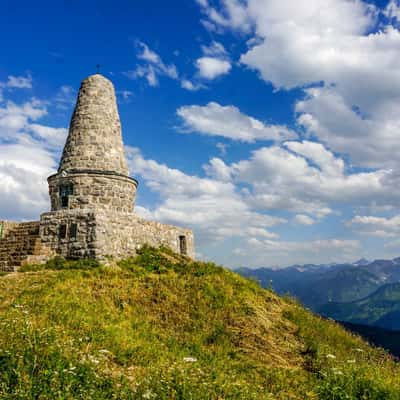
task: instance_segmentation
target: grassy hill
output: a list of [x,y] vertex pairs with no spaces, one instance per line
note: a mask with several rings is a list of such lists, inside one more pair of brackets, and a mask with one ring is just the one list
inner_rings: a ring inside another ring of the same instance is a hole
[[318,310],[322,315],[326,315],[338,320],[355,323],[355,324],[374,325],[385,329],[400,330],[400,283],[393,283],[382,286],[370,295],[358,301],[343,303],[332,302],[325,305]]
[[290,299],[285,299],[234,273],[209,263],[192,262],[169,251],[144,248],[139,256],[105,268],[92,261],[69,262],[59,259],[52,260],[44,266],[27,266],[20,272],[0,277],[0,399],[202,399],[400,399],[400,366],[381,350],[373,348],[335,323],[315,316]]

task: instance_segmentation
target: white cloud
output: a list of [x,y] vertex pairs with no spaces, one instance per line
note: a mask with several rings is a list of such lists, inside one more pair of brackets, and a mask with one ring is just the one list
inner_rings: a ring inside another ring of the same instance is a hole
[[56,104],[56,107],[64,111],[70,110],[75,104],[76,100],[77,93],[76,90],[72,87],[68,85],[65,85],[61,86],[56,95],[54,100]]
[[294,221],[295,223],[301,225],[312,225],[316,223],[316,221],[312,218],[306,215],[302,214],[297,214],[296,216],[295,214]]
[[154,87],[159,85],[159,76],[165,76],[175,80],[179,79],[177,68],[174,64],[165,64],[159,55],[148,47],[145,43],[138,41],[136,42],[138,50],[137,57],[143,63],[138,65],[135,69],[124,73],[129,79],[137,79],[142,78],[146,79],[149,85]]
[[374,168],[385,167],[396,167],[400,161],[400,143],[398,139],[400,128],[400,118],[395,110],[390,111],[390,106],[383,110],[379,114],[364,116],[348,104],[335,88],[320,88],[316,89],[307,89],[307,99],[298,102],[296,110],[299,114],[298,121],[304,128],[309,136],[316,136],[336,151],[350,155],[353,162],[358,165]]
[[183,131],[192,132],[196,132],[211,136],[219,136],[241,141],[246,142],[253,142],[256,140],[272,140],[277,141],[295,137],[295,133],[284,126],[266,124],[256,119],[243,114],[239,109],[233,106],[223,106],[215,102],[211,102],[204,106],[200,106],[196,105],[180,107],[177,111],[177,115],[182,119],[183,125]]
[[379,237],[383,238],[398,237],[400,233],[400,215],[396,215],[390,218],[371,216],[356,216],[346,224],[355,229],[359,233],[371,236]]
[[35,99],[31,99],[31,100],[20,105],[18,105],[11,101],[6,102],[5,106],[0,107],[0,139],[11,139],[15,138],[17,134],[28,127],[30,123],[46,115],[47,114],[47,110],[43,103]]
[[216,144],[216,147],[219,149],[221,156],[225,156],[227,154],[227,150],[229,146],[228,144],[219,142],[219,143]]
[[182,79],[181,82],[181,87],[187,90],[192,91],[197,91],[201,89],[205,88],[205,86],[199,83],[195,83],[187,79]]
[[283,147],[274,146],[261,148],[255,151],[250,159],[231,164],[228,169],[233,181],[246,184],[249,188],[247,201],[254,207],[260,209],[268,209],[289,210],[293,212],[310,214],[320,218],[332,212],[331,208],[332,204],[353,205],[374,203],[375,204],[396,204],[399,200],[399,193],[392,190],[392,185],[396,184],[398,177],[389,170],[379,170],[374,172],[346,173],[343,167],[343,160],[336,157],[323,146],[317,143],[305,141],[301,142],[286,142]]
[[361,247],[361,243],[356,240],[326,239],[324,240],[292,241],[274,240],[268,239],[252,238],[244,242],[241,247],[235,249],[235,255],[239,258],[238,263],[242,262],[248,264],[248,259],[251,258],[253,267],[270,267],[275,265],[284,266],[294,263],[299,264],[312,262],[317,263],[342,262],[347,262],[357,257]]
[[[400,35],[398,21],[383,25],[379,18],[379,13],[384,13],[390,18],[398,18],[400,6],[398,0],[391,0],[385,9],[380,9],[365,1],[325,0],[322,8],[320,0],[248,0],[239,2],[243,18],[251,23],[255,34],[248,42],[249,49],[241,56],[242,64],[256,71],[263,80],[271,83],[276,89],[288,89],[320,84],[319,88],[306,90],[307,98],[297,105],[298,121],[310,136],[317,137],[335,151],[349,155],[358,166],[377,168],[398,166],[400,150],[397,138],[400,127],[400,115],[397,108],[400,103]],[[218,15],[226,15],[226,1],[219,1],[220,7],[202,4],[209,22],[226,29],[242,30],[229,18],[218,19]]]
[[218,31],[222,29],[236,29],[247,33],[251,28],[251,22],[243,1],[237,0],[221,0],[221,7],[218,11],[216,7],[211,6],[209,0],[197,0],[197,2],[201,7],[201,9],[207,19],[202,21],[204,26],[211,31]]
[[264,240],[262,241],[254,238],[249,240],[249,243],[256,246],[260,246],[268,250],[275,252],[281,252],[283,253],[296,251],[301,250],[312,252],[318,252],[333,248],[337,250],[338,249],[357,249],[360,245],[359,241],[355,240],[344,240],[334,239],[318,240],[302,242],[292,241],[282,241]]
[[200,243],[210,244],[213,240],[221,240],[233,237],[245,237],[250,236],[276,238],[276,234],[269,232],[267,228],[287,222],[283,219],[255,212],[246,204],[234,184],[213,179],[187,175],[181,171],[161,164],[153,160],[145,159],[138,149],[128,147],[127,151],[131,170],[142,178],[150,189],[160,195],[161,203],[151,210],[140,208],[140,212],[146,216],[163,222],[192,227]]
[[400,1],[398,0],[390,0],[386,8],[385,9],[385,15],[389,18],[397,18],[400,22]]
[[207,56],[225,57],[227,56],[227,52],[225,48],[221,43],[214,41],[212,41],[209,46],[203,45],[201,47],[203,54]]
[[370,54],[365,53],[369,45],[368,38],[362,39],[362,35],[375,24],[375,12],[374,8],[361,1],[333,0],[326,0],[322,8],[319,0],[299,0],[294,3],[289,0],[248,0],[247,13],[254,23],[256,34],[264,40],[250,49],[242,58],[243,63],[259,71],[264,80],[270,81],[277,87],[292,88],[319,81],[336,81],[341,76],[362,67]]
[[66,128],[55,128],[38,124],[29,124],[28,130],[32,132],[35,136],[41,139],[43,145],[52,149],[61,149],[65,143],[67,137],[68,131]]
[[10,75],[9,77],[8,75],[8,79],[4,86],[8,88],[16,88],[20,89],[24,88],[28,89],[32,88],[32,77],[29,75],[25,77],[18,76],[14,76]]
[[[46,103],[37,99],[31,99],[20,104],[8,100],[0,108],[0,201],[1,219],[37,219],[40,213],[49,208],[48,188],[46,178],[55,170],[57,165],[56,161],[67,133],[66,129],[46,126],[39,123],[41,118],[48,114]],[[29,88],[28,82],[17,78],[9,79],[7,85],[16,89]]]
[[221,159],[217,158],[214,158],[210,160],[208,164],[204,165],[203,168],[208,176],[212,178],[216,179],[220,181],[230,181],[232,178],[232,171],[230,167],[224,163]]
[[198,71],[200,77],[208,80],[212,80],[220,76],[227,74],[231,69],[231,65],[229,61],[217,58],[205,56],[197,59],[196,64]]

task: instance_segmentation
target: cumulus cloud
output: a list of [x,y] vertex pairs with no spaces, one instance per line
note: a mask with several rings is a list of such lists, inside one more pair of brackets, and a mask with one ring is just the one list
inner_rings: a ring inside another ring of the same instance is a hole
[[209,56],[225,57],[228,55],[226,50],[224,46],[220,42],[214,41],[212,41],[208,46],[203,44],[201,47],[202,51],[204,55]]
[[196,66],[197,66],[200,77],[208,80],[212,80],[220,76],[227,74],[231,69],[231,63],[226,60],[206,56],[199,58],[196,62]]
[[[317,137],[335,151],[345,153],[359,166],[378,168],[399,165],[399,142],[396,138],[400,127],[398,108],[400,101],[400,35],[397,22],[382,24],[379,17],[383,12],[391,19],[399,18],[399,0],[391,0],[384,10],[364,1],[326,0],[322,8],[320,0],[247,0],[242,2],[234,1],[241,11],[242,18],[253,27],[254,35],[249,42],[249,47],[240,58],[241,63],[259,74],[260,78],[272,84],[275,88],[288,90],[318,85],[317,89],[306,89],[307,100],[300,101],[296,109],[299,123],[310,137]],[[218,7],[207,2],[201,5],[210,23],[221,27],[241,31],[240,27],[230,18],[226,1],[220,1]]]
[[160,195],[161,202],[151,210],[141,207],[140,212],[144,215],[163,222],[193,227],[200,243],[209,243],[213,240],[221,240],[232,237],[245,237],[249,236],[274,238],[278,236],[267,229],[278,224],[286,223],[285,219],[268,215],[263,213],[254,212],[246,203],[232,182],[226,182],[215,179],[188,175],[179,170],[174,169],[150,159],[145,159],[138,149],[127,147],[130,169],[135,175],[139,175],[150,189]]
[[361,245],[359,241],[355,240],[328,239],[322,240],[296,241],[288,241],[268,239],[250,238],[242,246],[235,249],[235,255],[246,264],[246,259],[251,253],[254,267],[263,267],[276,265],[281,266],[293,263],[299,264],[308,263],[312,260],[316,263],[339,262],[347,262],[351,259],[355,258],[359,253]]
[[331,203],[351,205],[360,203],[365,204],[372,201],[385,203],[389,201],[397,202],[398,193],[389,199],[386,181],[391,175],[391,171],[383,170],[347,174],[344,169],[344,162],[328,150],[322,144],[306,141],[301,142],[286,142],[283,147],[274,146],[261,148],[255,151],[250,159],[234,163],[230,166],[232,179],[250,185],[251,190],[248,200],[256,207],[267,209],[284,209],[299,213],[306,213],[321,217],[332,212],[330,208]]
[[251,28],[251,22],[243,1],[237,0],[222,0],[220,10],[212,6],[210,0],[197,0],[205,17],[202,22],[206,29],[213,31],[220,31],[228,29],[236,29],[247,33]]
[[179,79],[177,68],[174,64],[165,64],[159,55],[154,51],[150,49],[146,43],[139,41],[136,42],[138,51],[136,56],[142,63],[137,65],[135,69],[124,73],[124,75],[131,79],[138,79],[142,78],[146,80],[149,85],[154,87],[159,85],[159,76],[165,76],[175,80]]
[[295,214],[294,221],[295,223],[301,225],[312,225],[316,223],[316,222],[314,219],[307,215],[301,214],[297,214],[296,216]]
[[54,159],[51,153],[47,151],[35,142],[25,141],[26,142],[11,144],[0,144],[0,208],[2,212],[1,218],[12,219],[37,219],[39,214],[49,208],[48,189],[46,179],[54,170],[56,166]]
[[28,89],[32,88],[32,76],[29,75],[25,77],[19,76],[15,76],[10,75],[8,78],[7,82],[5,82],[4,87],[13,88],[24,89],[22,88]]
[[[48,113],[45,102],[32,98],[20,104],[9,100],[0,105],[0,209],[2,213],[1,218],[12,219],[36,219],[38,215],[49,207],[48,191],[46,179],[56,168],[56,159],[67,134],[67,130],[63,128],[56,128],[45,125],[39,123],[41,118],[45,117]],[[3,86],[11,85],[16,89],[24,89],[29,87],[27,81],[9,78]]]
[[237,107],[231,106],[223,106],[215,102],[211,102],[204,106],[194,105],[181,107],[177,110],[177,114],[182,120],[184,132],[197,132],[205,135],[225,137],[234,140],[238,140],[244,142],[253,142],[257,140],[270,140],[277,141],[295,137],[297,135],[285,126],[264,124],[264,123],[252,117],[243,114]]
[[400,233],[400,215],[396,215],[389,218],[385,217],[367,216],[357,216],[348,222],[348,226],[352,227],[354,229],[359,233],[371,236],[385,238],[398,237]]

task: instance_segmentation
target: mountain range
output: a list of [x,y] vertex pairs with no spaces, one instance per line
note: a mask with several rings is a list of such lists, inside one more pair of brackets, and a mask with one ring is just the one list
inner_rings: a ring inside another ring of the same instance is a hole
[[390,330],[400,330],[400,257],[390,260],[380,260],[370,261],[362,259],[354,263],[345,264],[303,265],[296,265],[281,269],[263,268],[258,269],[242,268],[237,270],[241,275],[258,280],[263,287],[272,287],[278,294],[289,294],[314,311],[326,317],[330,317],[339,321],[379,327]]

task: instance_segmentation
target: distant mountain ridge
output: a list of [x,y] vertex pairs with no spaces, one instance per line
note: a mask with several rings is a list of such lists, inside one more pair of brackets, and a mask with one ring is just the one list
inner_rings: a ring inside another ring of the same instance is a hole
[[318,311],[322,316],[328,316],[337,320],[351,322],[350,323],[374,326],[390,330],[400,330],[400,282],[389,284],[382,286],[372,294],[363,299],[357,301],[346,303],[340,303],[336,302],[328,303],[321,307]]
[[[400,258],[385,260],[380,259],[371,261],[362,258],[356,262],[347,264],[295,265],[281,269],[262,268],[258,269],[241,268],[236,271],[247,277],[258,280],[263,287],[272,287],[278,294],[288,294],[295,297],[305,305],[324,316],[351,323],[375,326],[392,330],[400,330]],[[391,292],[389,301],[388,296]]]

